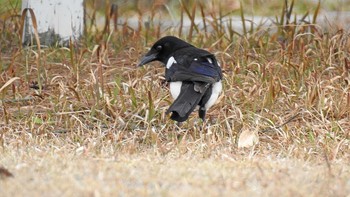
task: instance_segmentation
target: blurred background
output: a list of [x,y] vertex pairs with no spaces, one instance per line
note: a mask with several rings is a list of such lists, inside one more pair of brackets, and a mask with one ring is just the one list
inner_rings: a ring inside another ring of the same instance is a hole
[[[298,18],[305,16],[311,17],[320,2],[320,7],[318,21],[319,25],[327,26],[330,24],[323,24],[328,23],[346,28],[348,28],[349,20],[350,0],[298,0],[294,1],[276,0],[269,1],[265,0],[191,0],[187,1],[175,0],[114,0],[106,1],[86,0],[86,15],[88,20],[97,16],[96,26],[99,28],[104,25],[103,18],[107,8],[114,4],[118,6],[119,24],[127,21],[134,29],[141,18],[143,22],[147,21],[157,23],[164,28],[178,26],[180,23],[182,13],[184,13],[183,23],[183,27],[190,26],[190,19],[187,12],[192,13],[194,6],[196,10],[194,21],[200,26],[202,26],[202,16],[209,18],[219,18],[227,21],[228,18],[233,19],[233,25],[238,32],[242,31],[241,8],[248,23],[251,21],[256,25],[261,24],[270,25],[276,16],[280,17],[285,5],[293,7],[292,13]],[[188,8],[188,10],[183,10],[183,8]]]
[[[253,20],[258,23],[266,18],[271,17],[280,16],[282,10],[285,3],[293,4],[293,14],[302,15],[308,13],[312,14],[313,11],[317,6],[319,2],[321,3],[320,12],[322,16],[326,16],[328,21],[341,25],[345,25],[349,22],[347,18],[349,18],[350,0],[298,0],[294,1],[272,0],[269,1],[263,0],[189,0],[185,1],[181,0],[109,0],[105,1],[91,0],[85,0],[86,16],[86,26],[93,26],[93,30],[103,29],[105,24],[105,18],[106,12],[109,12],[111,5],[117,5],[118,24],[122,24],[128,22],[132,28],[137,28],[141,18],[143,22],[153,22],[162,23],[163,27],[178,25],[181,18],[181,13],[186,12],[183,8],[188,8],[190,13],[195,4],[197,9],[196,17],[199,21],[201,15],[208,17],[216,16],[227,17],[239,16],[241,5],[244,11],[244,14],[248,20]],[[21,0],[0,0],[0,13],[2,22],[9,17],[14,17],[13,13],[20,14]],[[185,14],[184,21],[186,27],[186,20],[191,20]],[[324,17],[318,18],[323,21]]]

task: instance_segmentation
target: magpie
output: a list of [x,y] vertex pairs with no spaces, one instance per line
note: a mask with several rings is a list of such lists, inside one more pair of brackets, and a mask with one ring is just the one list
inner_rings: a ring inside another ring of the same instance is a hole
[[212,105],[214,105],[222,90],[222,70],[215,56],[206,50],[200,49],[174,36],[165,36],[156,42],[142,59],[138,65],[138,67],[154,61],[161,61],[165,66],[165,80],[170,83],[170,92],[174,100],[174,101],[165,114],[172,113],[170,118],[178,122],[182,122],[188,119],[189,115],[199,106],[199,116],[204,122],[205,118],[206,112]]

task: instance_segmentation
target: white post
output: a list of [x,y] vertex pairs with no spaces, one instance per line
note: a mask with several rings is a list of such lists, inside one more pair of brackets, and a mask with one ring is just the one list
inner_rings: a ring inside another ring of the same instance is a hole
[[[22,11],[26,8],[31,8],[34,12],[37,22],[38,29],[37,27],[41,45],[52,45],[57,43],[60,45],[68,45],[70,37],[74,41],[80,38],[83,33],[84,29],[84,13],[83,0],[22,0]],[[34,33],[32,21],[29,12],[27,12],[24,24],[23,39],[22,45],[29,45],[33,43],[34,37]]]

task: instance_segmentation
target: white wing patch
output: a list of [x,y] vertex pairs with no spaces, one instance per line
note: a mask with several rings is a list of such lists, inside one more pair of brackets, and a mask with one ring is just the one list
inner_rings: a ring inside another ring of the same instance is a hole
[[205,105],[205,109],[207,110],[213,105],[214,105],[220,94],[222,90],[222,84],[221,80],[213,84],[212,94],[211,95],[209,99]]
[[177,63],[174,57],[172,55],[168,60],[166,66],[167,69],[171,69],[169,68],[175,63],[176,64]]
[[208,61],[211,65],[213,62],[211,58],[207,58]]
[[181,81],[177,81],[175,82],[170,82],[170,91],[172,96],[174,100],[177,99],[177,98],[179,95],[181,91],[182,83]]

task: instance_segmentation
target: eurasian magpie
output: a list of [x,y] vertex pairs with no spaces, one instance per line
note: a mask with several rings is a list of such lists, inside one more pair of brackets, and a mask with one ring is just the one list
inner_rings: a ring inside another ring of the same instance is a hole
[[155,61],[161,61],[165,66],[165,77],[166,81],[170,82],[170,91],[172,96],[175,100],[166,113],[172,112],[171,119],[180,122],[187,120],[191,112],[199,105],[199,116],[203,121],[205,118],[206,112],[216,101],[222,89],[222,71],[219,64],[214,55],[205,50],[197,48],[194,46],[174,36],[167,36],[158,40],[151,48],[147,54],[143,57],[138,65],[139,66]]

